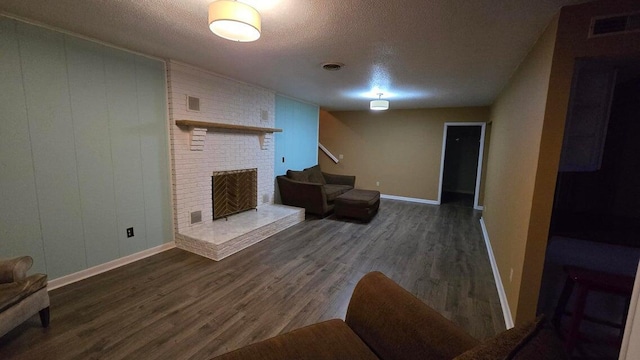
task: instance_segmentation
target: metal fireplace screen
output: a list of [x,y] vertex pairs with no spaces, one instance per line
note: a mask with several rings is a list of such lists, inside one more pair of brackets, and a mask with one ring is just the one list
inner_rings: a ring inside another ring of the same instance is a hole
[[213,217],[214,220],[244,211],[257,208],[257,169],[248,169],[228,171],[214,172],[212,178],[212,195]]

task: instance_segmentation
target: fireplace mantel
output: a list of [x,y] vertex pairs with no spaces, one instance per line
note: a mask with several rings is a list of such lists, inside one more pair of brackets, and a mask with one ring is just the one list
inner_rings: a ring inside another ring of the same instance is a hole
[[203,121],[189,120],[176,120],[175,122],[177,126],[194,127],[200,128],[215,129],[221,129],[242,131],[263,133],[267,133],[282,132],[282,129],[250,126],[242,125],[230,124],[207,122]]
[[216,130],[217,129],[236,132],[245,132],[257,134],[259,136],[260,146],[262,150],[267,150],[271,142],[271,138],[274,132],[282,132],[282,129],[250,126],[233,124],[216,123],[210,122],[191,120],[176,120],[175,123],[178,126],[190,128],[190,151],[203,151],[205,143],[205,136],[208,129]]

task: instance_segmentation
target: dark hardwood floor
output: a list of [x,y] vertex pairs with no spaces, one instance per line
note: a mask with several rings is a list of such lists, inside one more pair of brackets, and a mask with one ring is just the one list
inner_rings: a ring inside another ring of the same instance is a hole
[[349,299],[356,282],[366,273],[373,270],[381,271],[479,339],[487,338],[504,329],[504,322],[494,281],[479,224],[480,213],[469,208],[453,205],[435,206],[382,199],[380,213],[368,224],[338,221],[332,218],[310,219],[219,262],[214,261],[177,249],[173,249],[82,281],[51,291],[51,326],[42,330],[37,315],[0,339],[0,359],[204,359],[300,327],[331,318],[344,318]]
[[474,204],[474,194],[470,194],[462,193],[457,192],[443,191],[441,200],[442,204],[469,207],[473,208]]

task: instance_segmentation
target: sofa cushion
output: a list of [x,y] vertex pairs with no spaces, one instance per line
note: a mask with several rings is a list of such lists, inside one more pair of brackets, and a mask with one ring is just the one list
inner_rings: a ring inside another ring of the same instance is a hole
[[370,206],[374,204],[379,201],[380,197],[380,191],[353,189],[339,196],[338,202],[344,204],[348,204],[349,206],[364,207]]
[[309,172],[304,171],[300,171],[288,170],[287,173],[287,177],[292,180],[304,182],[310,182],[309,177]]
[[351,190],[352,188],[351,186],[345,185],[329,184],[327,184],[323,186],[325,190],[326,195],[327,203],[331,203],[339,196]]
[[525,360],[531,359],[540,360],[561,360],[568,359],[560,342],[554,330],[542,316],[532,322],[523,324],[503,332],[454,358],[454,360]]
[[326,183],[327,185],[326,180],[323,175],[319,165],[318,165],[311,167],[304,170],[306,172],[308,172],[309,176],[309,182],[318,183],[325,185]]
[[239,349],[213,359],[220,360],[243,359],[248,360],[254,359],[258,360],[293,359],[378,359],[375,355],[353,331],[341,320],[334,319],[298,329]]
[[449,360],[476,346],[480,343],[458,326],[380,272],[369,272],[357,283],[347,309],[345,321],[349,326],[381,359],[392,360],[410,360],[414,359],[441,360]]

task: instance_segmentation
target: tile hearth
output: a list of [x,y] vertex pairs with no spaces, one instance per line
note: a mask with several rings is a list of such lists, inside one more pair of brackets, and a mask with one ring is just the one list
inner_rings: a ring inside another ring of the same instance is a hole
[[305,209],[282,205],[260,205],[257,210],[251,210],[230,216],[228,220],[220,219],[199,224],[180,232],[176,237],[176,247],[218,261],[223,259],[271,236],[285,229],[305,220]]

